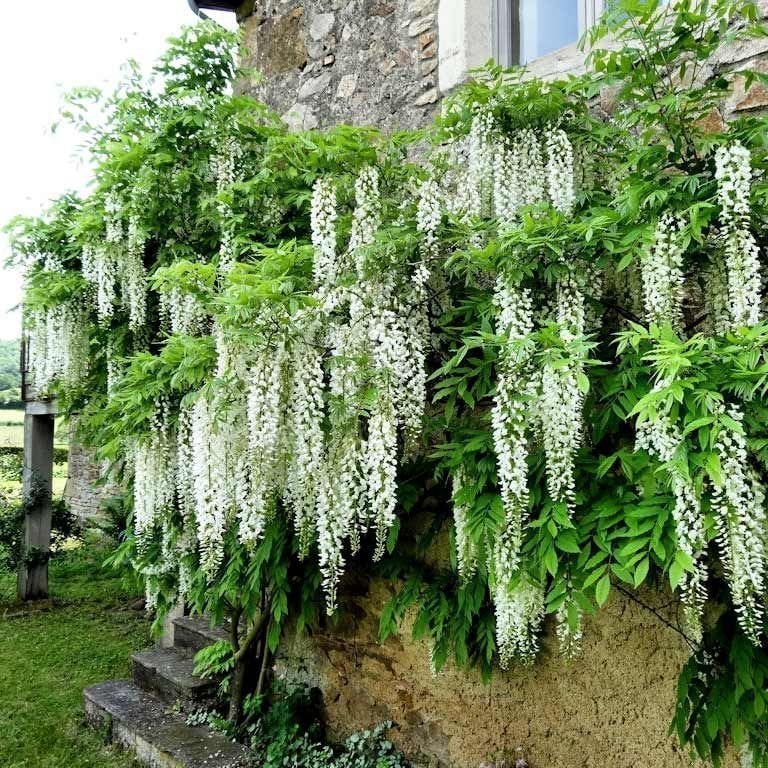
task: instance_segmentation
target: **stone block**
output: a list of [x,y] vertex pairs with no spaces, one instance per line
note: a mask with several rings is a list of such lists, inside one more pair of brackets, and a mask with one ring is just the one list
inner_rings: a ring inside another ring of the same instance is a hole
[[317,41],[327,36],[331,31],[335,22],[335,14],[331,13],[317,13],[312,18],[309,30],[311,39]]
[[116,680],[90,686],[84,690],[84,705],[87,721],[95,727],[107,727],[109,739],[134,753],[138,763],[153,768],[244,768],[251,765],[249,751],[242,745],[231,742],[222,734],[201,726],[187,726],[183,715],[168,710],[166,706],[128,680]]

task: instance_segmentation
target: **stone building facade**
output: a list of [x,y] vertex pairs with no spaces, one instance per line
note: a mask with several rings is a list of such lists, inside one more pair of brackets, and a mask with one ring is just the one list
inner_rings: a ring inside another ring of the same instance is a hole
[[[471,766],[505,756],[507,767],[523,756],[531,768],[634,768],[645,765],[679,768],[692,764],[667,731],[674,707],[676,680],[689,652],[682,638],[658,617],[673,619],[676,607],[667,595],[645,595],[658,614],[616,594],[597,617],[586,620],[583,657],[569,666],[556,653],[552,627],[548,627],[542,659],[532,668],[499,673],[486,686],[471,672],[450,668],[432,677],[427,646],[411,641],[409,630],[381,645],[377,639],[378,615],[393,586],[376,582],[368,594],[354,598],[352,621],[334,631],[289,640],[278,663],[281,673],[322,688],[331,733],[339,737],[389,718],[399,724],[393,738],[411,756],[428,765]],[[421,127],[433,119],[442,97],[463,81],[469,70],[491,58],[500,46],[497,25],[508,0],[264,0],[243,3],[238,14],[246,35],[247,64],[259,73],[239,86],[274,108],[293,129],[310,129],[344,122],[390,130]],[[712,62],[712,70],[750,68],[768,72],[768,40],[758,39],[721,51]],[[716,127],[733,115],[767,108],[768,89],[756,82],[747,93],[741,85],[710,119]],[[544,77],[580,71],[584,59],[574,43],[530,62],[530,71]],[[600,105],[608,113],[612,107],[611,93],[604,93]],[[761,0],[761,10],[768,18],[768,0]],[[598,0],[579,0],[594,9]]]
[[248,56],[245,64],[260,74],[264,81],[243,84],[246,89],[278,111],[289,125],[296,129],[308,129],[340,123],[375,126],[387,130],[424,125],[432,119],[438,100],[437,0],[371,0],[312,2],[297,3],[292,0],[267,0],[257,5],[243,20]]

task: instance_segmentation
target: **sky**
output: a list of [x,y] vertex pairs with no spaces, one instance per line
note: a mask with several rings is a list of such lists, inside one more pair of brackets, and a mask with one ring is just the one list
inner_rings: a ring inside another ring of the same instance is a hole
[[[105,2],[101,0],[37,0],[33,2],[3,2],[0,6],[0,228],[16,214],[38,215],[51,200],[67,190],[85,190],[89,179],[89,169],[77,158],[77,148],[83,138],[70,128],[50,129],[58,118],[63,93],[77,86],[96,86],[108,92],[119,80],[123,62],[132,57],[147,70],[164,49],[164,40],[196,20],[186,0],[131,0],[127,2]],[[16,339],[20,333],[20,313],[14,310],[21,298],[21,275],[2,266],[9,254],[7,238],[0,233],[0,339]],[[234,26],[233,14],[212,14],[216,19],[230,27]]]

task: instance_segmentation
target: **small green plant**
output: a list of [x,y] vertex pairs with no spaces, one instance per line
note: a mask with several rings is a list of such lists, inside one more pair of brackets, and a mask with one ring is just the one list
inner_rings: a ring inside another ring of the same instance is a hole
[[255,762],[265,768],[407,768],[408,764],[403,756],[385,736],[395,725],[391,722],[383,722],[373,729],[351,734],[342,746],[333,746],[325,741],[323,724],[320,715],[320,691],[297,685],[291,686],[285,683],[275,683],[266,703],[251,699],[250,706],[263,713],[249,729],[249,742],[253,751]]

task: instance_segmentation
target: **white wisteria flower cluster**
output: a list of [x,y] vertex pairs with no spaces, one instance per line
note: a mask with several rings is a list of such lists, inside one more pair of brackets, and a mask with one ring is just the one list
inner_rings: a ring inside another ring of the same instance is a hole
[[712,501],[719,549],[739,622],[746,636],[759,647],[762,639],[766,580],[766,536],[765,491],[756,473],[749,466],[746,442],[742,429],[743,413],[739,407],[732,405],[724,410],[737,427],[723,425],[719,431],[715,446],[721,465],[721,478],[715,479]]
[[454,142],[452,149],[457,170],[446,176],[446,206],[448,210],[470,216],[494,216],[501,231],[511,228],[518,222],[521,208],[546,202],[567,215],[572,212],[576,202],[576,186],[574,149],[567,132],[560,127],[549,125],[537,130],[529,127],[522,128],[511,135],[504,135],[488,109],[481,109],[474,116],[468,136],[463,140]]
[[505,670],[514,659],[524,664],[532,664],[539,651],[539,636],[545,608],[544,589],[522,573],[514,586],[497,582],[493,591],[496,617],[497,635],[504,638],[504,645],[499,645],[500,666]]
[[720,220],[721,229],[720,238],[726,269],[727,290],[731,327],[752,326],[761,321],[762,284],[759,248],[750,230],[750,191],[752,176],[750,152],[739,141],[719,147],[715,155],[716,177],[718,188],[718,201],[721,207]]
[[581,643],[583,636],[583,612],[579,606],[567,598],[558,608],[556,614],[556,631],[561,655],[568,660],[573,660],[581,654],[582,647]]
[[638,424],[635,444],[636,450],[644,450],[667,466],[675,502],[673,513],[678,548],[689,557],[692,564],[692,571],[684,573],[679,584],[682,596],[686,628],[693,641],[701,639],[703,606],[706,599],[707,566],[705,561],[706,545],[704,518],[698,493],[692,481],[674,465],[675,457],[683,442],[683,434],[667,413],[662,413],[654,420]]
[[[194,529],[180,539],[185,552],[197,542],[202,570],[212,580],[223,562],[225,535],[234,527],[243,546],[256,547],[280,504],[292,517],[301,555],[306,556],[316,542],[328,612],[336,610],[338,582],[344,570],[346,549],[356,553],[366,530],[375,532],[374,558],[381,557],[396,516],[398,466],[404,443],[418,441],[426,398],[425,356],[429,340],[425,287],[414,275],[413,264],[394,265],[390,270],[375,269],[366,261],[381,221],[378,169],[368,166],[358,174],[350,240],[345,250],[337,249],[337,199],[332,181],[321,178],[314,186],[311,221],[314,250],[314,296],[320,299],[290,314],[278,304],[265,303],[254,325],[252,342],[234,341],[217,322],[213,327],[218,359],[216,388],[198,393],[192,404],[180,407],[174,450],[163,450],[163,457],[149,458],[156,439],[137,451],[135,487],[142,512],[137,524],[141,531],[161,518],[167,490],[175,494],[185,520],[194,519]],[[421,252],[433,252],[439,207],[423,219]],[[178,317],[173,322],[176,327],[191,327],[192,321]],[[163,477],[165,483],[150,490],[151,480]]]
[[657,222],[651,243],[643,255],[641,263],[641,270],[643,286],[643,300],[646,322],[658,324],[670,323],[675,330],[681,331],[683,323],[684,273],[683,266],[683,251],[680,233],[683,225],[674,214],[664,213]]
[[142,201],[133,199],[127,204],[117,193],[110,193],[105,202],[105,230],[103,238],[87,244],[82,248],[81,259],[83,277],[94,286],[95,306],[99,320],[105,324],[113,317],[116,306],[120,305],[127,312],[129,328],[135,333],[141,332],[146,325],[147,283],[146,269],[143,262],[146,237],[142,229],[138,209]]
[[58,382],[67,386],[76,386],[86,377],[89,365],[90,356],[87,313],[82,306],[78,306],[76,302],[72,301],[42,309],[35,309],[26,314],[25,323],[29,341],[27,364],[32,376],[33,383],[37,391],[43,393],[49,391],[53,384]]

